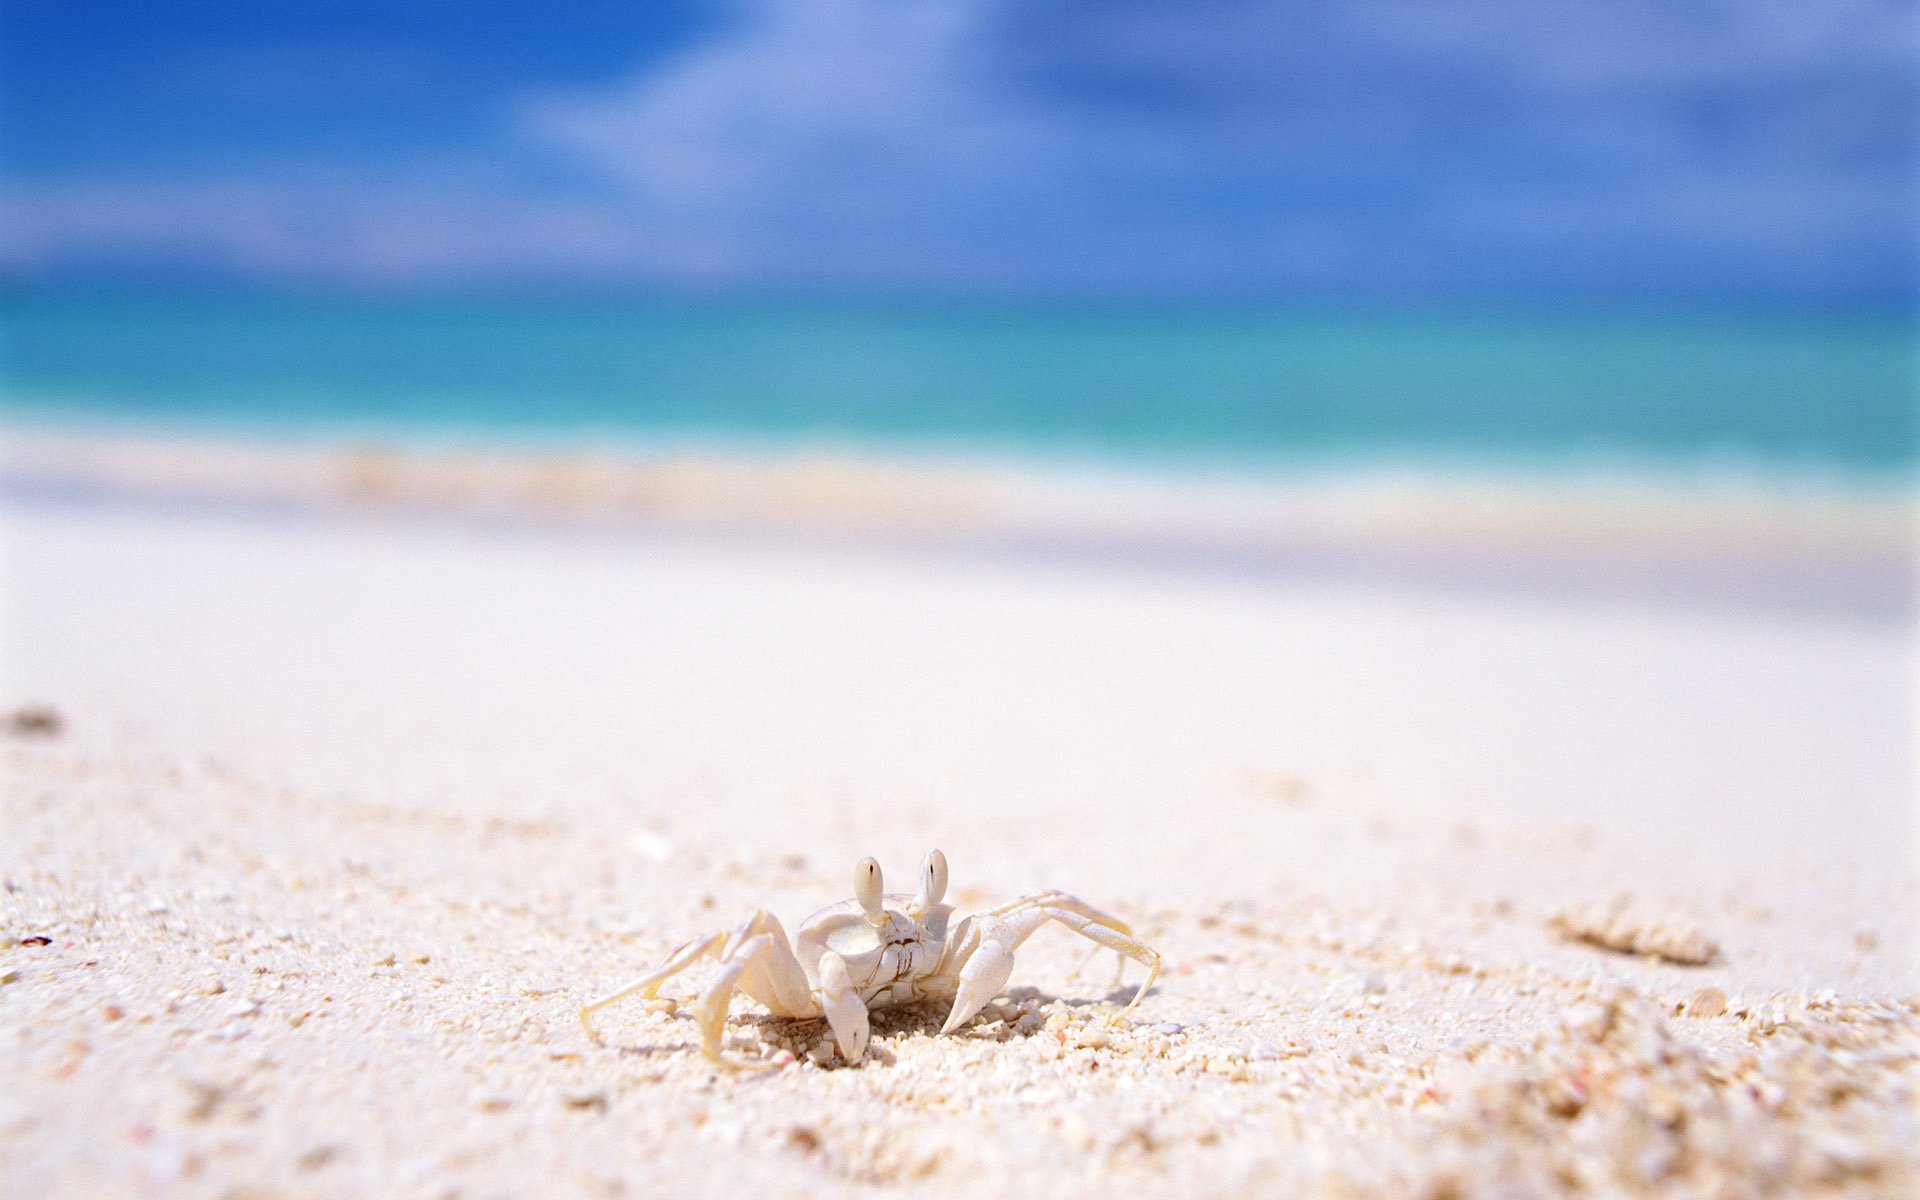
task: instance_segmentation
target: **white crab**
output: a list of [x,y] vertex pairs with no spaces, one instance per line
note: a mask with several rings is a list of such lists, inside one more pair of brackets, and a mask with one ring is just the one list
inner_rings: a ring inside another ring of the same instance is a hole
[[662,966],[630,986],[581,1008],[581,1021],[591,1036],[593,1013],[636,992],[652,999],[665,981],[710,954],[723,964],[693,1008],[706,1058],[729,1067],[766,1067],[774,1063],[733,1059],[720,1053],[722,1032],[734,990],[743,990],[779,1018],[827,1018],[843,1058],[851,1064],[862,1060],[869,1042],[868,1010],[951,996],[954,1002],[941,1033],[956,1030],[999,993],[1012,973],[1014,951],[1044,923],[1054,920],[1148,968],[1147,977],[1129,1003],[1108,1021],[1114,1025],[1138,1004],[1159,974],[1159,953],[1134,938],[1126,923],[1062,892],[1044,890],[952,922],[953,907],[942,902],[948,877],[944,854],[934,849],[924,858],[918,895],[884,894],[880,865],[870,857],[855,866],[855,899],[834,904],[805,919],[791,945],[777,917],[759,909],[737,928],[696,938],[677,949]]

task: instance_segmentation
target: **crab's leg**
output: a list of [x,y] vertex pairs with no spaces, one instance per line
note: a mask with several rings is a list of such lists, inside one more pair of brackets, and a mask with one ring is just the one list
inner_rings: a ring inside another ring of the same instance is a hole
[[[790,1018],[818,1017],[821,1012],[807,975],[794,952],[784,928],[776,916],[762,908],[750,916],[734,934],[735,943],[740,944],[753,937],[764,935],[770,939],[765,952],[751,958],[739,981],[739,986],[776,1016]],[[728,959],[736,952],[730,949],[727,954]]]
[[762,910],[744,924],[728,948],[722,966],[695,1003],[693,1015],[702,1036],[702,1054],[713,1063],[736,1069],[765,1069],[779,1065],[773,1062],[730,1058],[720,1052],[726,1018],[735,989],[746,990],[779,1017],[816,1017],[821,1011],[810,990],[806,976],[785,937],[778,920]]
[[757,934],[734,946],[721,968],[695,1003],[693,1015],[702,1037],[702,1053],[710,1062],[736,1069],[765,1069],[777,1065],[771,1062],[731,1058],[721,1053],[721,1041],[733,994],[745,975],[763,959],[775,943],[771,934]]
[[[1126,922],[1070,894],[1054,889],[1023,896],[986,911],[995,915],[1006,915],[1022,909],[1049,906],[1067,909],[1132,937],[1133,930]],[[1115,987],[1121,981],[1128,954],[1119,951],[1116,955]],[[1074,970],[1073,975],[1077,976],[1105,946],[1097,944],[1085,960]]]
[[1108,1020],[1110,1026],[1117,1025],[1138,1005],[1156,981],[1160,968],[1160,954],[1137,939],[1126,926],[1112,923],[1096,910],[1090,912],[1064,906],[1048,905],[1041,909],[1049,918],[1067,926],[1083,936],[1147,967],[1147,975],[1129,1002]]
[[[779,1017],[806,1017],[820,1015],[806,975],[796,958],[778,918],[765,910],[757,910],[734,931],[723,931],[690,940],[675,951],[662,966],[630,986],[581,1008],[582,1025],[592,1034],[591,1016],[598,1010],[637,993],[652,999],[666,981],[709,954],[723,959],[722,977],[728,974],[726,967],[738,959],[741,965],[730,974],[729,991],[737,985]],[[747,954],[747,944],[760,936],[767,939],[765,950]]]
[[650,999],[656,996],[661,985],[671,977],[681,972],[706,955],[720,953],[728,936],[725,930],[692,939],[674,951],[662,966],[629,986],[583,1006],[580,1012],[581,1023],[590,1035],[594,1034],[591,1018],[599,1010],[637,993],[642,994]]
[[1024,909],[1047,907],[1061,908],[1080,914],[1128,935],[1133,934],[1130,925],[1117,916],[1106,912],[1070,894],[1057,890],[1047,890],[1026,895],[985,911],[985,915],[1007,916]]
[[972,1017],[1005,986],[1014,965],[1014,951],[1048,921],[1056,921],[1097,943],[1147,966],[1149,974],[1127,1006],[1108,1020],[1115,1025],[1137,1005],[1158,977],[1160,954],[1135,938],[1123,923],[1066,894],[1054,892],[1026,898],[968,919],[966,939],[956,960],[958,968],[954,1005],[941,1032],[951,1032]]

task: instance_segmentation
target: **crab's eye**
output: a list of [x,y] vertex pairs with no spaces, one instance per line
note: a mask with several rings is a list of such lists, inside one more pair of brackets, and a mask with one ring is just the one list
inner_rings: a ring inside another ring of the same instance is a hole
[[869,857],[860,861],[856,866],[855,895],[869,922],[878,925],[885,921],[883,902],[883,883],[881,869],[876,859]]
[[948,882],[948,869],[944,854],[935,848],[927,854],[923,862],[919,901],[923,910],[939,903],[943,898]]

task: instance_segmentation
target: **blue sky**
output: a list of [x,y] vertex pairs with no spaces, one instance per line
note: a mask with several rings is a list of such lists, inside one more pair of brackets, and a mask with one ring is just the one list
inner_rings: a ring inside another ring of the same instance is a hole
[[1915,5],[1882,0],[1300,1],[749,0],[548,6],[480,0],[213,0],[201,3],[8,0],[0,40],[0,270],[15,278],[227,276],[385,287],[545,284],[924,293],[1725,299],[1849,304],[1911,300],[1915,293]]

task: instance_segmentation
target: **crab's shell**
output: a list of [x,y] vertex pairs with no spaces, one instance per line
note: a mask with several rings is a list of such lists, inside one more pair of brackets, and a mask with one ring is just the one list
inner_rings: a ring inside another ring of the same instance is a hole
[[842,957],[852,986],[875,1005],[895,1002],[889,989],[929,976],[937,967],[944,952],[951,905],[934,904],[917,923],[906,911],[916,897],[903,894],[888,894],[882,898],[887,921],[882,928],[870,924],[858,900],[849,899],[819,910],[803,922],[794,938],[796,953],[811,985],[819,987],[818,963],[822,954],[829,951]]

